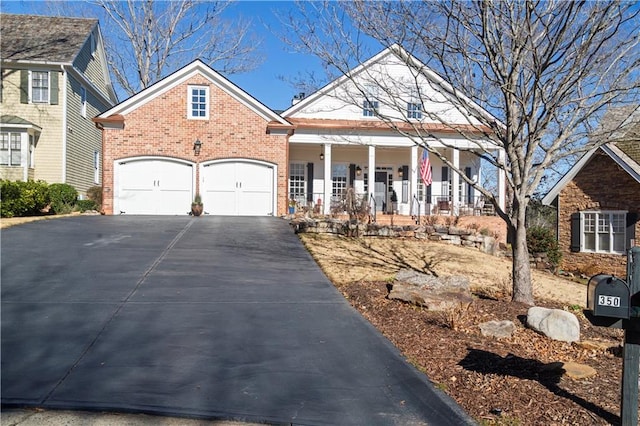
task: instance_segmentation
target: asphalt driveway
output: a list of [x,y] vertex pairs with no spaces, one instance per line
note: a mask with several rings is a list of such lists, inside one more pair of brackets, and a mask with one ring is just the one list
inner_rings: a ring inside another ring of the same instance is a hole
[[81,216],[26,224],[2,230],[1,238],[1,375],[2,406],[34,406],[50,408],[106,410],[290,424],[391,425],[461,425],[471,420],[448,398],[433,388],[426,377],[407,364],[393,347],[350,306],[326,278],[284,220],[274,218]]

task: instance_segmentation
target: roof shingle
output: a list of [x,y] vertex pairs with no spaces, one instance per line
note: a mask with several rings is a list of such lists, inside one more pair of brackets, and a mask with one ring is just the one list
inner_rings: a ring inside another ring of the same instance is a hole
[[0,14],[0,56],[2,60],[15,61],[71,63],[87,39],[89,34],[98,23],[98,19],[74,18],[28,15]]

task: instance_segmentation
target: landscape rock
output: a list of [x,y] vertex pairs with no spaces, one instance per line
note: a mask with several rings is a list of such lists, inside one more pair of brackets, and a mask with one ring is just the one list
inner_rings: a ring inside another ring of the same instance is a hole
[[573,314],[563,310],[538,307],[532,307],[528,309],[527,320],[527,326],[540,333],[554,340],[569,342],[575,342],[580,340],[580,326],[577,317]]
[[470,292],[468,278],[460,276],[452,276],[442,278],[408,269],[404,269],[397,273],[396,278],[398,282],[394,283],[390,292],[388,298],[394,300],[399,300],[421,306],[434,311],[444,311],[469,306],[473,300]]
[[592,367],[587,365],[574,362],[555,362],[546,365],[543,369],[549,371],[556,371],[570,378],[575,380],[579,380],[591,378],[597,375],[597,371]]
[[396,277],[397,281],[433,289],[459,289],[469,291],[470,287],[469,281],[466,277],[457,275],[445,277],[438,277],[410,269],[402,269],[397,272]]
[[479,324],[479,327],[483,336],[487,337],[502,338],[511,337],[517,328],[513,322],[508,320],[496,321],[495,320]]
[[611,348],[615,348],[619,346],[617,342],[594,340],[583,340],[575,343],[577,346],[587,350],[607,351]]
[[473,300],[470,293],[459,290],[442,291],[405,283],[398,283],[393,285],[392,289],[387,298],[394,300],[399,300],[421,306],[433,311],[445,311],[462,307],[463,308],[467,307],[471,304]]

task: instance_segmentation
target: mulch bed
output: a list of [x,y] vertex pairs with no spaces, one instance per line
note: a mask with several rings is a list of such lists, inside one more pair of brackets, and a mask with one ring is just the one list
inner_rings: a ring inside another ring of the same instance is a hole
[[[483,425],[598,425],[619,424],[623,331],[591,326],[581,313],[575,312],[581,323],[581,340],[596,340],[608,342],[608,349],[585,349],[579,345],[553,341],[525,327],[528,306],[508,302],[506,298],[477,297],[468,310],[446,314],[387,299],[388,289],[385,282],[358,282],[338,287],[352,305],[393,343],[413,365],[426,374],[435,386],[451,396],[466,412]],[[483,337],[477,325],[488,320],[512,320],[518,327],[512,338],[498,339]],[[588,379],[575,380],[563,375],[561,370],[550,368],[552,363],[570,361],[588,365],[597,370],[597,376]],[[539,306],[554,308],[564,308],[552,302],[537,301]]]

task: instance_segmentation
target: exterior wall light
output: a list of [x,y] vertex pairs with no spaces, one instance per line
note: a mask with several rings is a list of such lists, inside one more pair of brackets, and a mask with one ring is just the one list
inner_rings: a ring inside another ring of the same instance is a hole
[[362,170],[360,166],[357,166],[356,169],[356,174],[357,176],[361,176],[362,172]]
[[399,177],[403,177],[403,169],[404,168],[400,167],[398,169],[398,175]]
[[198,138],[194,143],[193,147],[194,151],[194,153],[196,156],[200,154],[202,143]]

